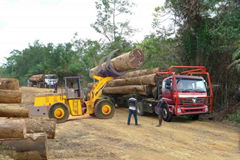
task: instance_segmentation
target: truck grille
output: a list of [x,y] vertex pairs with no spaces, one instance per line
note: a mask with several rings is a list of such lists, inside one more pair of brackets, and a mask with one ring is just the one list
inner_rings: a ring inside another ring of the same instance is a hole
[[199,104],[197,105],[207,104],[207,98],[201,97],[202,98],[197,97],[199,98],[180,98],[180,104]]

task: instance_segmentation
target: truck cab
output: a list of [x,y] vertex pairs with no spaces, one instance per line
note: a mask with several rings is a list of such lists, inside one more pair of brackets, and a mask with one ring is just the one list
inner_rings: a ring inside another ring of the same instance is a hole
[[54,87],[58,82],[58,76],[55,74],[45,74],[44,76],[44,80],[45,88],[54,88]]
[[[209,109],[207,88],[207,84],[203,77],[197,76],[182,76],[178,75],[180,76],[174,76],[176,77],[171,76],[163,80],[162,85],[162,97],[161,99],[162,103],[165,103],[163,107],[163,115],[165,120],[170,120],[172,116],[173,115],[179,116],[182,115],[191,115],[192,119],[197,119],[199,114],[206,113],[208,113]],[[175,78],[175,84],[173,84],[174,82],[173,78]]]
[[[162,110],[163,118],[166,121],[170,122],[174,116],[182,116],[186,115],[193,119],[198,119],[199,115],[202,114],[211,113],[213,105],[213,95],[212,86],[209,74],[206,70],[206,68],[202,66],[172,66],[165,72],[160,72],[156,73],[158,77],[157,90],[157,96],[154,101],[153,98],[143,98],[140,103],[138,108],[139,114],[142,115],[147,112],[152,113],[158,113],[157,108],[159,105]],[[173,69],[190,69],[191,70],[186,70],[179,73],[173,72]]]

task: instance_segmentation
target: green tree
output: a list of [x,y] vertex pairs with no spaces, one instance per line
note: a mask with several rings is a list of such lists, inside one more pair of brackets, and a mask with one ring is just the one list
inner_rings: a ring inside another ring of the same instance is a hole
[[116,42],[118,39],[118,37],[122,37],[129,36],[133,33],[134,29],[132,29],[129,25],[129,21],[127,20],[122,20],[124,15],[125,16],[130,15],[131,13],[130,8],[134,5],[128,0],[98,0],[94,3],[96,4],[97,14],[97,18],[95,22],[91,25],[97,32],[101,34],[110,42]]

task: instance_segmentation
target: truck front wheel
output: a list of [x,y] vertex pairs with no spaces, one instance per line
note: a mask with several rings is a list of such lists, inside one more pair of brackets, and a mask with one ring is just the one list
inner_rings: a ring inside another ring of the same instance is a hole
[[173,114],[171,112],[170,113],[166,104],[163,104],[162,109],[162,113],[164,121],[171,122],[173,118]]

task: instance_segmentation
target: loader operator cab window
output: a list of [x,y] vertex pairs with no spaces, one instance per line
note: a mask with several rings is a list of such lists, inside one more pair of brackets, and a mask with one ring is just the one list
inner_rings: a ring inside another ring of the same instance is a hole
[[66,77],[64,78],[65,82],[65,85],[66,95],[68,99],[81,98],[81,92],[80,77]]

